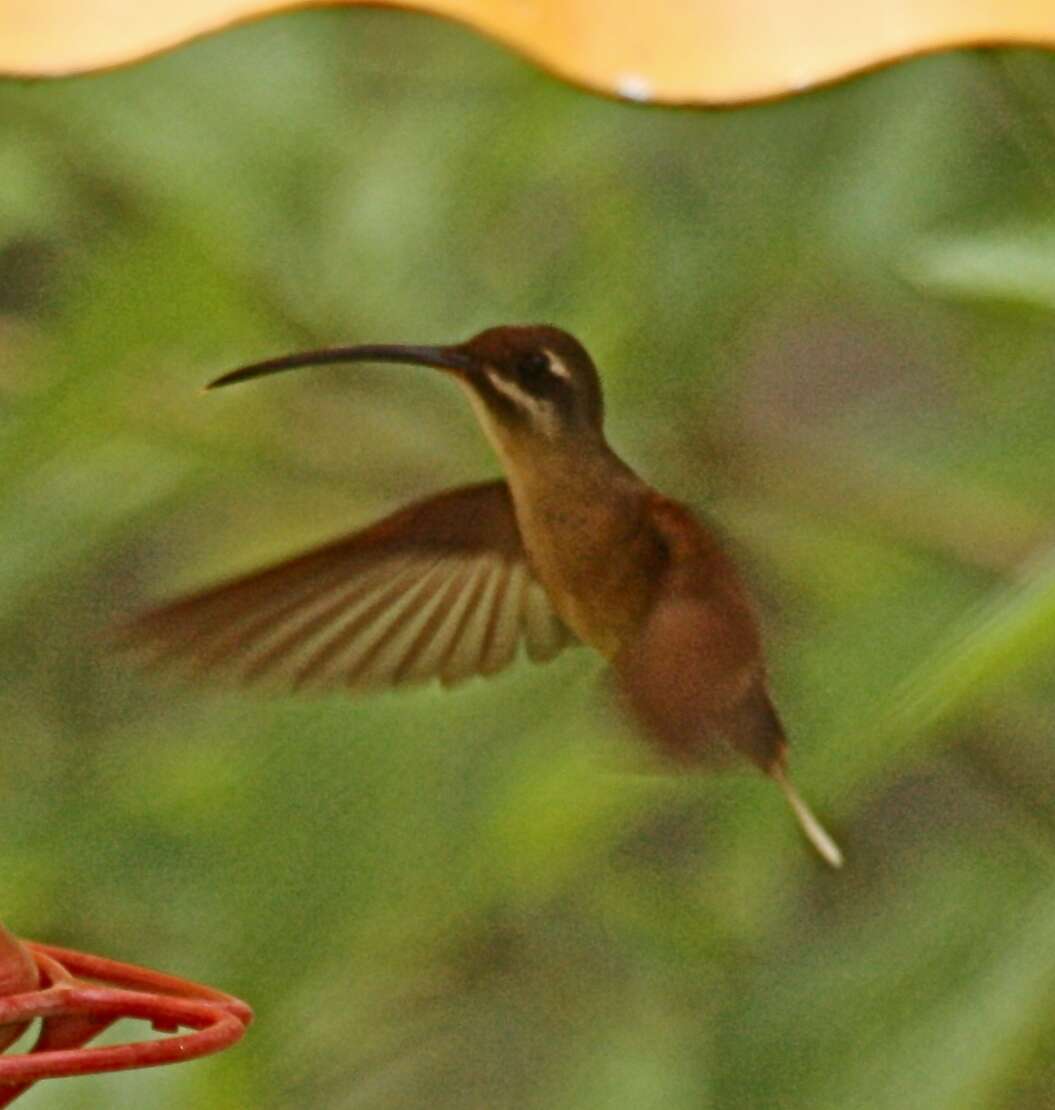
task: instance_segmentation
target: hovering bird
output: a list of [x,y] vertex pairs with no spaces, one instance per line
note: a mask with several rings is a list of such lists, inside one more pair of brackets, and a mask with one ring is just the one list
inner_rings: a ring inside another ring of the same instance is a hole
[[245,681],[271,676],[296,687],[341,687],[357,692],[437,679],[446,685],[501,671],[513,662],[522,643],[532,660],[548,660],[576,640],[593,647],[611,663],[622,698],[643,731],[674,766],[720,766],[736,753],[752,761],[781,788],[808,839],[827,863],[839,867],[842,853],[794,789],[786,773],[787,740],[768,691],[762,644],[751,597],[736,567],[714,534],[684,506],[655,491],[615,454],[604,436],[602,390],[593,360],[575,337],[551,325],[493,327],[451,346],[359,345],[292,354],[239,368],[209,383],[211,389],[305,366],[366,361],[418,365],[438,369],[460,384],[504,467],[507,479],[466,486],[423,499],[369,527],[292,559],[165,605],[134,620],[130,630],[136,640],[205,672],[226,671]]

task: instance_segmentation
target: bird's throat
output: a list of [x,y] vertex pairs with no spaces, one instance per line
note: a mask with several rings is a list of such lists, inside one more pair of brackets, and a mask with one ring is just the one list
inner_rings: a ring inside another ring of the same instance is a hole
[[655,534],[643,524],[647,487],[606,447],[590,458],[568,458],[555,449],[540,448],[525,460],[515,446],[495,444],[504,464],[525,549],[533,569],[562,619],[579,638],[612,660],[638,630],[651,601],[656,579],[655,566],[661,555]]

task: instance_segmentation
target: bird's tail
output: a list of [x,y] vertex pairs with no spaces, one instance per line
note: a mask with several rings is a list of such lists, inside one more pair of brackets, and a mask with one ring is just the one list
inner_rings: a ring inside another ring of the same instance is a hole
[[782,791],[803,832],[822,859],[834,868],[840,868],[844,861],[841,850],[791,783],[783,767],[777,764],[768,771]]

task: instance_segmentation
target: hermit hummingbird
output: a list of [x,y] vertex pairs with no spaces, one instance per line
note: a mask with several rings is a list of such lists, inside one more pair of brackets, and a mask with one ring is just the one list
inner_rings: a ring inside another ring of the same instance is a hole
[[513,664],[522,643],[531,660],[549,660],[576,640],[593,647],[611,663],[623,704],[670,765],[688,768],[722,765],[730,754],[745,756],[778,784],[809,841],[828,864],[841,866],[842,853],[787,779],[786,735],[770,697],[759,625],[747,585],[716,534],[687,508],[653,489],[612,450],[604,434],[602,386],[591,356],[572,335],[551,325],[492,327],[454,346],[356,345],[291,354],[241,367],[210,382],[210,389],[312,365],[358,362],[415,364],[440,370],[461,386],[505,470],[505,479],[470,485],[425,498],[362,530],[290,559],[166,604],[134,620],[129,629],[136,640],[206,671],[224,670],[243,680],[274,676],[294,687],[339,687],[357,692],[436,680],[448,686]]

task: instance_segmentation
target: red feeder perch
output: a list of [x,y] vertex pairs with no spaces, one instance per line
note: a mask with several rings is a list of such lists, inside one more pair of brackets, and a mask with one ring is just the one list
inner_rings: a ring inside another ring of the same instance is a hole
[[[250,1007],[235,997],[196,983],[143,968],[49,945],[18,941],[0,923],[0,1108],[6,1107],[35,1082],[42,1079],[148,1067],[189,1060],[223,1050],[240,1040],[253,1015]],[[192,1033],[127,1044],[86,1048],[87,1043],[120,1018],[137,1018],[148,1022],[160,1033],[189,1028]],[[30,1052],[21,1055],[3,1055],[33,1020],[42,1019],[41,1030]]]

